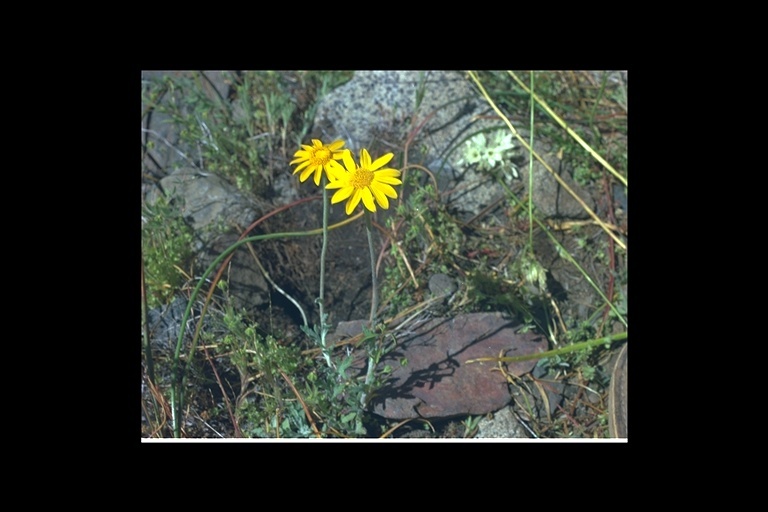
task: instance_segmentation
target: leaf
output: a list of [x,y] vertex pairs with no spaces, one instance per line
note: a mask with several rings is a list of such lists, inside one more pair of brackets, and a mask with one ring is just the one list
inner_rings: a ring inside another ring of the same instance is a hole
[[338,368],[338,372],[343,375],[346,370],[350,366],[353,361],[352,357],[348,357],[344,359],[341,363]]

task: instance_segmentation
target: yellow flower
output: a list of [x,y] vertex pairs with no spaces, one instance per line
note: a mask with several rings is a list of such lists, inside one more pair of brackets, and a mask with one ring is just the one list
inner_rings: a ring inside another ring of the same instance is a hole
[[389,168],[380,169],[394,157],[393,153],[388,153],[372,162],[370,155],[366,149],[362,149],[360,153],[360,167],[357,166],[349,150],[344,150],[342,159],[346,170],[340,167],[330,170],[335,178],[326,185],[326,189],[338,189],[331,198],[331,203],[335,204],[349,198],[346,207],[346,214],[350,216],[361,199],[365,207],[372,212],[376,211],[375,201],[381,208],[386,209],[390,206],[387,197],[397,198],[397,194],[392,185],[402,185],[402,181],[398,179],[401,171]]
[[312,139],[312,146],[301,144],[302,150],[297,151],[294,155],[295,159],[291,161],[289,165],[300,163],[293,172],[294,175],[301,170],[300,181],[303,182],[314,172],[314,183],[319,186],[323,169],[330,182],[333,179],[328,170],[337,167],[343,170],[337,160],[342,158],[342,152],[338,150],[345,144],[342,140],[338,140],[328,145],[324,145],[319,139]]

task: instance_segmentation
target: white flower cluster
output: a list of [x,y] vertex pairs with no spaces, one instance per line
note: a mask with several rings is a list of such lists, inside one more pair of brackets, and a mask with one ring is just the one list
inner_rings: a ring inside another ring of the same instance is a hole
[[[507,163],[511,155],[517,148],[512,139],[512,134],[502,130],[498,130],[494,135],[491,141],[487,139],[484,133],[480,133],[465,142],[464,147],[464,153],[456,163],[460,165],[476,165],[478,169],[485,170],[490,170],[503,163]],[[517,170],[512,166],[513,177],[518,178]]]

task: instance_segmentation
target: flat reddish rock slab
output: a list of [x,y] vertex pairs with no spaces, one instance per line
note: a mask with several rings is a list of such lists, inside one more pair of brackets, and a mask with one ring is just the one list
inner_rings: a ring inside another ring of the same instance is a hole
[[[435,318],[413,328],[413,334],[399,338],[398,347],[380,362],[379,369],[388,364],[393,368],[385,386],[372,398],[370,405],[375,413],[390,419],[429,418],[446,418],[459,415],[480,415],[501,409],[511,400],[506,380],[500,372],[492,369],[499,365],[494,362],[465,364],[467,360],[482,357],[497,357],[502,350],[505,356],[524,355],[546,351],[547,342],[544,336],[530,333],[515,333],[515,329],[520,327],[519,323],[504,318],[501,313],[473,313],[450,318]],[[519,376],[532,370],[537,360],[507,364],[509,373]],[[409,363],[404,367],[399,363],[404,357]]]

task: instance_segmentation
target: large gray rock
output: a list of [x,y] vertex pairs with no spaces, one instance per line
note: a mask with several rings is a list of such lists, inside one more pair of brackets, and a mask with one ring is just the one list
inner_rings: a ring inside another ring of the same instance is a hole
[[315,122],[325,130],[330,138],[340,137],[344,139],[351,150],[356,153],[363,147],[368,148],[385,138],[396,147],[402,146],[413,129],[424,123],[412,149],[422,144],[430,154],[439,155],[447,148],[451,141],[465,128],[473,113],[478,113],[482,107],[471,85],[460,71],[356,71],[353,79],[325,96],[318,105]]
[[[343,139],[356,156],[363,146],[371,151],[374,158],[381,153],[402,151],[409,137],[414,135],[409,147],[408,162],[423,165],[434,173],[441,191],[448,192],[448,200],[468,218],[481,212],[485,207],[502,198],[506,193],[493,174],[462,162],[462,142],[468,137],[482,130],[494,128],[509,130],[479,94],[464,73],[456,71],[357,71],[351,80],[323,97],[317,108],[315,133],[326,140]],[[541,217],[587,218],[585,211],[557,182],[541,163],[534,160],[533,198]],[[550,148],[537,141],[534,148],[591,209],[594,205],[587,193],[574,183]],[[528,155],[520,145],[520,152],[510,157],[506,167],[516,167],[524,191],[528,190]],[[523,127],[515,127],[527,141],[527,132]]]
[[[246,227],[258,218],[256,203],[238,191],[236,187],[217,175],[203,172],[193,168],[184,167],[176,170],[160,181],[162,188],[174,198],[180,199],[182,215],[191,220],[192,227],[204,241],[209,241],[216,234],[208,228],[214,228],[219,225],[228,227],[234,225]],[[151,205],[156,199],[159,192],[151,192],[148,201]]]

